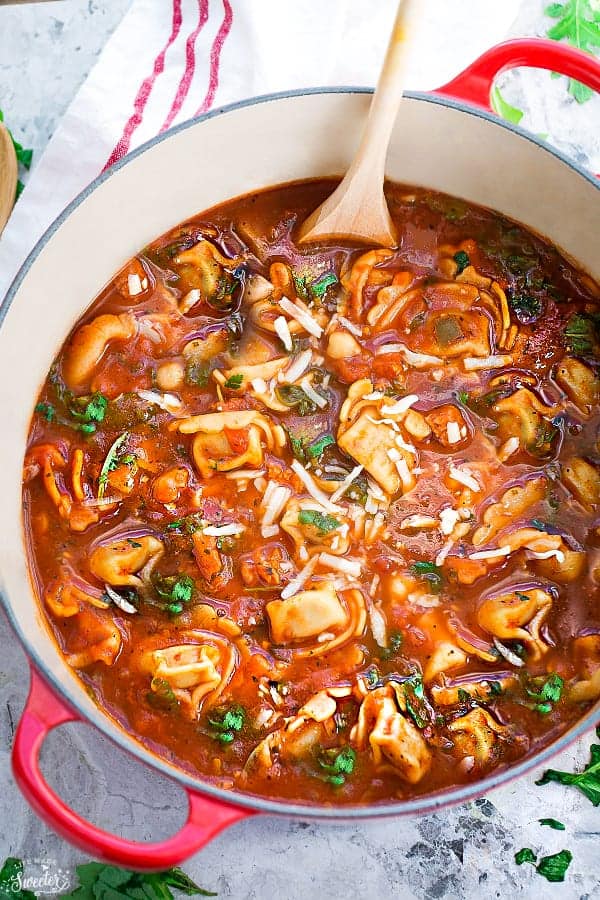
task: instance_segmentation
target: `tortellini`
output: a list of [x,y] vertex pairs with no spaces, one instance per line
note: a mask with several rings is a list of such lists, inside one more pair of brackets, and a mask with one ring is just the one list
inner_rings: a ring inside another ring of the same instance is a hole
[[164,546],[161,540],[153,535],[145,535],[134,538],[123,538],[104,544],[100,544],[92,550],[89,559],[89,568],[93,575],[103,582],[116,587],[127,586],[143,590],[144,584],[137,574],[150,560],[161,555],[164,551]]
[[63,361],[62,372],[67,387],[74,391],[80,391],[88,385],[109,344],[114,341],[125,341],[131,339],[136,333],[135,319],[130,312],[118,315],[106,314],[98,316],[89,323],[79,327],[67,346]]
[[432,754],[422,734],[406,715],[406,706],[401,710],[399,697],[390,684],[369,692],[362,702],[357,723],[351,733],[351,741],[360,751],[370,747],[375,767],[381,770],[391,770],[409,784],[417,784],[429,771],[432,761]]
[[227,685],[235,668],[238,656],[235,646],[222,636],[214,633],[198,631],[180,632],[181,643],[174,645],[145,650],[140,656],[138,664],[140,669],[151,676],[151,689],[157,693],[164,691],[165,682],[190,718],[195,718],[204,704],[214,704]]
[[320,587],[300,592],[284,600],[274,600],[267,603],[266,610],[269,620],[272,638],[275,643],[286,645],[293,644],[315,638],[316,642],[307,647],[298,647],[294,652],[297,657],[316,657],[344,644],[352,637],[360,636],[364,631],[367,617],[365,603],[361,591],[354,589],[343,591],[343,602],[332,583],[326,580]]
[[492,715],[489,711],[478,707],[451,722],[448,729],[451,733],[455,748],[462,758],[468,757],[472,758],[477,766],[482,767],[490,765],[500,753],[502,742],[512,742],[516,739],[514,732],[510,727],[501,725]]
[[527,649],[530,658],[535,661],[548,651],[548,646],[541,636],[540,630],[552,607],[553,599],[549,591],[539,588],[529,588],[525,586],[498,595],[486,598],[478,609],[477,620],[480,627],[502,641],[521,641]]
[[227,472],[246,466],[250,468],[259,467],[263,461],[263,441],[270,450],[285,445],[285,434],[281,426],[275,425],[263,415],[253,410],[233,410],[224,412],[209,413],[184,419],[178,425],[179,431],[185,434],[193,434],[192,453],[195,465],[202,478],[209,479],[217,472]]

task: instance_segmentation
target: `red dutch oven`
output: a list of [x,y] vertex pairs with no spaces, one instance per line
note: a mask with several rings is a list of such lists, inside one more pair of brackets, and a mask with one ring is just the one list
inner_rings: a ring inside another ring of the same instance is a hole
[[[103,174],[66,209],[33,250],[4,300],[0,333],[0,390],[3,412],[0,525],[4,537],[0,554],[1,588],[4,607],[31,660],[31,690],[15,736],[12,761],[15,779],[30,805],[56,832],[90,854],[131,869],[164,869],[185,860],[226,827],[257,812],[330,821],[421,814],[475,797],[541,764],[600,720],[598,707],[547,748],[474,784],[403,802],[345,808],[292,804],[217,788],[152,753],[93,703],[75,674],[66,665],[50,633],[28,573],[21,505],[20,478],[28,426],[36,394],[61,343],[84,306],[139,247],[192,215],[232,196],[294,179],[342,174],[351,158],[370,99],[370,91],[344,88],[300,91],[258,98],[214,111],[154,139]],[[539,140],[495,117],[490,108],[490,92],[497,74],[514,67],[527,66],[557,71],[600,91],[600,63],[588,55],[552,41],[522,39],[495,46],[448,84],[429,94],[407,94],[401,125],[393,134],[388,161],[390,179],[427,186],[497,210],[545,235],[600,281],[600,197],[595,179]],[[123,748],[184,787],[189,797],[189,818],[178,833],[158,844],[129,841],[97,828],[72,811],[47,784],[39,768],[39,753],[46,735],[57,726],[74,721],[89,721]]]

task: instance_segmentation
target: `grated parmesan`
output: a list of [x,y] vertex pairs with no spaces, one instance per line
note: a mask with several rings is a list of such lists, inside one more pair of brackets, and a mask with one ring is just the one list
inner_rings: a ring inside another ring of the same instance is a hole
[[265,394],[268,388],[267,384],[265,380],[261,378],[256,378],[251,381],[251,386],[254,391],[259,394]]
[[237,523],[231,523],[220,526],[212,526],[210,525],[203,528],[203,534],[210,536],[233,536],[242,533],[245,529],[244,525]]
[[298,593],[314,572],[319,558],[318,556],[314,556],[286,586],[282,589],[280,596],[282,600],[288,599]]
[[261,522],[261,526],[268,526],[273,524],[280,515],[284,508],[292,493],[289,487],[270,481],[263,497],[263,505],[264,511]]
[[332,502],[336,497],[337,492],[330,498],[318,487],[309,473],[297,459],[291,463],[291,467],[298,476],[311,496],[320,503],[330,512],[339,512],[341,509]]
[[322,409],[326,406],[328,401],[319,394],[312,386],[307,376],[300,381],[300,386],[309,399],[317,406]]
[[360,561],[356,559],[342,558],[325,552],[321,552],[318,557],[320,563],[330,569],[341,572],[349,576],[357,578],[361,575],[362,565]]
[[279,302],[279,306],[294,319],[310,334],[318,338],[323,334],[323,329],[309,312],[304,310],[298,305],[284,296]]
[[137,394],[139,398],[157,406],[161,409],[172,414],[181,410],[182,404],[181,399],[174,394],[170,393],[161,393],[150,390],[138,390]]
[[408,395],[400,399],[393,404],[388,406],[385,405],[381,407],[381,413],[385,415],[397,415],[406,412],[414,403],[418,402],[419,398],[418,396],[413,394],[414,395]]
[[330,497],[330,502],[334,503],[341,498],[347,489],[351,484],[360,474],[364,468],[362,465],[358,465],[351,471],[336,490]]
[[441,510],[439,514],[441,532],[445,535],[450,535],[460,518],[460,512],[450,507],[448,507]]
[[510,365],[513,361],[511,356],[507,355],[494,355],[486,357],[467,357],[463,359],[463,364],[466,371],[473,371],[492,368],[501,368]]
[[191,289],[179,302],[178,307],[181,314],[187,313],[194,306],[198,303],[201,297],[201,293],[199,289]]
[[512,552],[510,547],[506,546],[499,547],[501,548],[478,551],[469,555],[469,559],[478,560],[483,560],[499,558],[507,556]]
[[435,528],[438,524],[438,520],[434,517],[425,515],[415,514],[403,519],[399,526],[400,530],[404,530],[428,528]]
[[144,289],[139,274],[133,273],[128,275],[128,291],[130,296],[134,296],[142,293]]
[[457,422],[453,421],[449,421],[447,424],[447,435],[448,443],[453,444],[457,443],[461,441],[461,431],[459,426]]
[[291,334],[288,323],[284,316],[279,316],[274,320],[273,324],[275,331],[283,344],[286,351],[291,352],[293,347]]
[[290,363],[284,371],[280,371],[278,375],[278,381],[282,382],[291,383],[295,382],[301,377],[311,364],[312,360],[312,350],[309,349],[304,351],[292,359]]
[[361,337],[363,332],[361,327],[353,323],[349,320],[343,316],[340,315],[337,317],[337,321],[350,332],[357,337]]
[[451,478],[475,492],[481,492],[481,486],[472,473],[467,469],[451,465],[449,468],[449,474]]

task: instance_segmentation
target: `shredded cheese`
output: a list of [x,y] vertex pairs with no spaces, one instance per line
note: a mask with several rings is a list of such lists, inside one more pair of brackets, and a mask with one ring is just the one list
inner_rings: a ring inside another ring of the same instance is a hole
[[245,529],[244,525],[237,523],[231,523],[220,526],[214,526],[210,525],[203,528],[203,534],[210,536],[233,536],[242,533]]
[[290,363],[284,371],[280,371],[278,375],[278,381],[288,383],[292,383],[298,380],[305,372],[311,364],[313,355],[312,350],[307,349],[292,359]]
[[460,518],[460,514],[458,510],[448,507],[441,510],[439,514],[441,533],[447,536],[451,534]]
[[474,371],[493,368],[501,368],[512,364],[512,356],[508,355],[493,355],[486,357],[467,357],[463,359],[463,363],[465,371]]
[[282,342],[286,351],[291,352],[293,347],[291,334],[288,323],[284,316],[279,316],[274,320],[273,324],[275,331]]
[[350,332],[354,335],[358,337],[362,337],[362,328],[349,320],[343,316],[339,315],[337,318],[337,321]]
[[265,380],[261,378],[256,378],[251,380],[251,386],[254,391],[259,394],[264,394],[267,392],[268,388],[267,384]]
[[262,517],[261,526],[267,526],[272,525],[282,512],[292,493],[289,487],[271,481],[267,486],[262,501],[264,512]]
[[340,499],[351,484],[360,474],[363,470],[363,465],[358,465],[351,471],[336,490],[331,496],[330,501],[333,503]]
[[323,332],[322,328],[309,312],[304,310],[298,305],[284,296],[279,302],[279,306],[291,317],[297,321],[308,333],[320,339]]
[[190,309],[198,303],[201,297],[201,291],[198,289],[191,289],[180,301],[178,305],[179,311],[183,314],[187,313]]
[[469,559],[476,560],[483,560],[499,558],[508,556],[512,552],[510,547],[506,546],[499,547],[501,548],[478,551],[469,555]]
[[555,557],[559,563],[563,564],[565,558],[564,552],[558,549],[553,549],[548,551],[540,552],[529,550],[528,549],[527,554],[528,558],[541,559],[539,560],[547,559]]
[[468,488],[474,492],[481,492],[481,486],[472,473],[467,469],[451,465],[449,468],[449,474],[451,478]]
[[172,414],[180,411],[182,406],[182,402],[180,398],[171,393],[161,393],[149,390],[140,390],[136,393],[142,400],[155,405],[164,410]]
[[344,558],[335,556],[326,552],[321,552],[318,557],[320,564],[329,569],[341,572],[351,577],[357,578],[361,576],[362,567],[361,562],[356,559]]
[[411,351],[406,345],[399,343],[391,343],[383,345],[377,349],[377,354],[399,353],[403,355],[406,361],[415,368],[425,368],[429,366],[443,365],[444,360],[436,356]]
[[425,515],[415,514],[403,519],[399,526],[401,531],[402,530],[436,528],[438,524],[438,520],[434,517]]
[[318,407],[322,409],[326,406],[328,401],[319,394],[312,386],[307,376],[299,383],[302,389],[309,399]]
[[134,296],[142,293],[144,289],[139,275],[136,273],[132,273],[128,275],[128,291],[130,296]]
[[317,564],[319,557],[315,555],[282,590],[280,596],[282,600],[288,599],[300,591],[304,585],[312,575]]
[[279,532],[279,526],[276,524],[272,525],[261,525],[261,536],[264,538],[270,538],[276,536]]
[[457,443],[461,441],[461,431],[459,426],[457,422],[453,421],[449,421],[447,424],[447,438],[449,444],[453,444]]
[[385,415],[397,415],[406,412],[414,403],[418,402],[419,398],[418,396],[413,394],[414,395],[408,395],[400,399],[393,404],[388,406],[385,405],[381,407],[381,413]]
[[320,503],[330,512],[339,512],[340,508],[334,504],[337,492],[330,498],[316,485],[312,477],[297,459],[291,463],[291,467],[298,476],[311,496]]

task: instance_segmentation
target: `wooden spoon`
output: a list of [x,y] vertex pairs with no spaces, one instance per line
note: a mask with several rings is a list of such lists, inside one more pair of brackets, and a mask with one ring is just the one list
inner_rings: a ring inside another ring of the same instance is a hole
[[10,215],[15,201],[18,173],[18,164],[12,140],[8,131],[4,125],[0,122],[0,235]]
[[389,212],[383,189],[387,151],[398,108],[403,95],[406,60],[405,50],[409,31],[408,21],[413,15],[420,0],[401,0],[376,90],[372,100],[365,128],[357,153],[344,178],[332,195],[304,222],[300,229],[299,243],[335,238],[353,239],[389,247],[396,246],[397,241],[394,227]]

